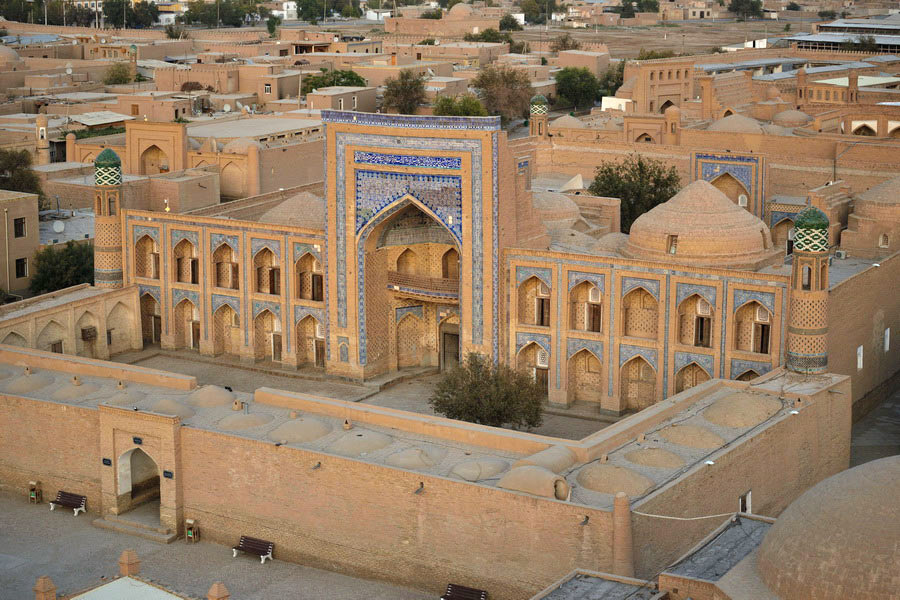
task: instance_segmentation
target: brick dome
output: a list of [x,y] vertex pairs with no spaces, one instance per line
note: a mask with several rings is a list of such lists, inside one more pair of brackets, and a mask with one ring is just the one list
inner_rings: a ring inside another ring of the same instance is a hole
[[777,113],[772,119],[774,124],[784,127],[801,127],[807,125],[812,119],[812,117],[804,112],[797,110],[791,109]]
[[761,220],[737,205],[710,183],[698,179],[684,188],[668,201],[643,214],[632,224],[628,241],[622,250],[623,257],[695,266],[746,269],[757,269],[776,260],[779,252],[773,246],[769,230]]
[[819,600],[872,600],[896,597],[897,566],[900,562],[900,521],[897,517],[897,498],[900,493],[900,455],[869,462],[842,472],[822,481],[804,493],[783,512],[764,538],[758,553],[758,570],[764,582],[783,600],[798,600],[812,598]]
[[713,131],[737,133],[763,133],[760,123],[754,119],[740,114],[733,114],[716,121],[707,128],[708,131]]

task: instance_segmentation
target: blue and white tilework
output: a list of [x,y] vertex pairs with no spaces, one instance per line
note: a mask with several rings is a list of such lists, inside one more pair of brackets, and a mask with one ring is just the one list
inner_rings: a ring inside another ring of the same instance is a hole
[[573,356],[578,352],[585,349],[594,354],[602,364],[604,355],[603,351],[604,347],[602,341],[594,340],[589,340],[569,337],[567,340],[567,360]]
[[636,356],[641,356],[656,370],[658,370],[657,355],[657,350],[642,347],[623,344],[620,344],[619,351],[619,366],[624,365],[627,361]]
[[674,372],[677,373],[688,364],[695,363],[699,366],[711,377],[713,377],[714,361],[713,356],[704,354],[683,352],[675,352],[674,359]]
[[539,334],[527,332],[516,332],[516,353],[517,353],[528,344],[533,342],[549,353],[551,353],[551,340],[549,335]]
[[457,170],[461,169],[462,163],[461,159],[457,157],[428,156],[401,154],[390,154],[366,151],[354,151],[354,162],[361,164],[416,167],[434,169],[450,169]]

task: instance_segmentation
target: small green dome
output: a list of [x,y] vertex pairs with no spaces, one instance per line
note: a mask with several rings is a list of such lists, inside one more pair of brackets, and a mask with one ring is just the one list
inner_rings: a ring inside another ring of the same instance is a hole
[[109,148],[105,148],[97,157],[94,162],[95,167],[121,167],[121,160],[117,154]]
[[808,207],[796,216],[795,225],[795,229],[818,229],[827,230],[829,227],[829,221],[826,215],[820,209],[813,207]]
[[531,98],[530,103],[531,105],[540,104],[548,105],[549,103],[546,97],[540,94],[537,94]]

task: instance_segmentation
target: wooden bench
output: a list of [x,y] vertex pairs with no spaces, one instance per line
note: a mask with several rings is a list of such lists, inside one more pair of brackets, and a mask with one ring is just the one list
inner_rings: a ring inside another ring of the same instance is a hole
[[450,583],[447,587],[447,590],[441,598],[441,600],[487,600],[488,596],[486,591]]
[[75,517],[79,512],[85,512],[86,497],[81,495],[71,493],[59,490],[55,500],[50,502],[50,510],[53,511],[56,505],[68,508],[73,508]]
[[257,555],[261,558],[261,563],[265,562],[266,558],[272,560],[272,556],[274,545],[272,542],[267,541],[247,536],[241,536],[239,544],[233,548],[233,557],[236,557],[239,551]]

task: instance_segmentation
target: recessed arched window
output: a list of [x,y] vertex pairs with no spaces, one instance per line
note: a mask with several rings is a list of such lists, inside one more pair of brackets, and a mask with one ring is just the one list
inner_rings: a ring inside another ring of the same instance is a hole
[[811,268],[808,266],[803,266],[801,270],[801,285],[802,289],[807,291],[811,289]]

